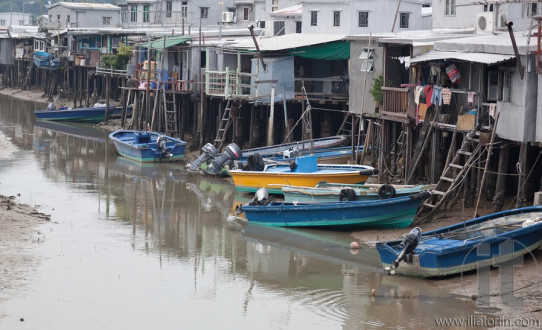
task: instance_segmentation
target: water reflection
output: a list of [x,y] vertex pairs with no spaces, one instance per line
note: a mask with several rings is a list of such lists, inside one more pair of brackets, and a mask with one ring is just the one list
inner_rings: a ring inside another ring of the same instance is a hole
[[[237,329],[272,328],[318,328],[416,327],[434,323],[434,317],[459,317],[483,312],[470,301],[451,296],[435,282],[382,275],[377,251],[366,246],[353,255],[348,247],[353,238],[348,233],[253,226],[243,222],[232,223],[228,217],[234,203],[246,203],[252,196],[236,193],[232,180],[209,177],[186,172],[184,163],[142,164],[119,157],[107,138],[107,134],[85,125],[34,123],[31,105],[1,99],[0,128],[22,150],[11,163],[0,168],[3,192],[21,190],[25,202],[51,206],[56,224],[47,227],[48,241],[42,248],[46,257],[37,277],[22,297],[2,307],[11,316],[24,312],[30,327],[46,329],[78,328],[78,319],[88,320],[87,328],[93,329],[101,327],[142,329],[155,328],[209,328],[235,324]],[[11,328],[9,319],[0,319],[1,328]],[[42,307],[45,302],[55,314],[45,312]]]

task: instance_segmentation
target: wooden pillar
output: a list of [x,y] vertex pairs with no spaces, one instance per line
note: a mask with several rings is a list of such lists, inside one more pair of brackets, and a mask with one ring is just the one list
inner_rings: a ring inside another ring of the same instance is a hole
[[432,133],[431,145],[430,160],[429,168],[430,170],[430,182],[434,184],[434,183],[438,182],[439,173],[437,173],[438,171],[438,164],[439,142],[439,130],[435,129],[434,129]]
[[519,173],[517,190],[516,203],[516,207],[520,207],[524,206],[526,201],[525,192],[527,164],[527,152],[528,146],[526,142],[522,142],[520,147],[519,162],[518,167],[519,165]]
[[506,182],[508,170],[510,147],[508,143],[504,143],[500,149],[498,168],[498,172],[497,177],[495,191],[493,202],[494,206],[494,212],[498,212],[501,211],[504,204],[504,198],[505,194]]

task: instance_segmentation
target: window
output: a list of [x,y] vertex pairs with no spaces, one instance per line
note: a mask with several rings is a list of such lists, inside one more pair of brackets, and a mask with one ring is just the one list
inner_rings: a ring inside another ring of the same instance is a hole
[[302,22],[300,21],[296,21],[296,33],[302,33]]
[[111,23],[111,17],[102,17],[103,21],[103,25],[110,25]]
[[271,11],[273,12],[278,10],[278,0],[272,0],[272,6]]
[[5,26],[6,24],[6,20],[4,19],[2,20],[0,20],[0,25]]
[[508,102],[510,101],[511,81],[512,72],[504,71],[506,72],[498,71],[488,71],[488,82],[487,101],[503,101]]
[[368,27],[368,18],[369,12],[365,11],[360,11],[358,14],[358,26],[361,27]]
[[311,26],[317,26],[317,16],[318,12],[316,11],[312,11],[310,12],[311,14]]
[[445,15],[448,16],[455,16],[456,14],[456,9],[455,4],[456,6],[456,0],[446,0],[445,7]]
[[181,10],[181,14],[182,18],[186,18],[187,17],[188,7],[187,2],[182,2]]
[[340,11],[334,11],[333,14],[333,26],[340,26]]
[[61,19],[61,15],[57,15],[57,21],[61,22],[60,21]]
[[70,21],[70,15],[67,15],[67,17],[66,22],[69,23]]
[[366,49],[363,49],[361,54],[359,58],[363,60],[361,68],[362,73],[363,72],[367,71],[368,72],[372,72],[373,70],[373,65],[374,61],[373,59],[374,53],[374,49],[370,48],[372,49],[364,48]]
[[130,21],[133,22],[137,22],[137,5],[132,5],[131,8]]
[[150,6],[148,5],[144,5],[143,8],[143,22],[150,22]]
[[400,13],[400,28],[408,28],[409,26],[409,13]]
[[200,17],[203,18],[208,18],[208,13],[209,7],[201,7],[200,10]]
[[285,33],[285,21],[274,21],[274,36],[284,35]]
[[523,6],[522,11],[523,17],[528,16],[526,17],[536,16],[538,12],[537,3],[524,3]]
[[167,1],[166,4],[166,17],[170,18],[171,16],[172,18],[172,1]]
[[248,21],[249,19],[249,9],[250,8],[247,7],[243,8],[243,19],[244,21]]

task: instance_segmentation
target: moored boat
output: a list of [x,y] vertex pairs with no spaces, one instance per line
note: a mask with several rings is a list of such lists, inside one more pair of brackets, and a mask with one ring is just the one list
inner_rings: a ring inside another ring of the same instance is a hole
[[378,184],[343,184],[337,183],[319,182],[315,187],[284,186],[281,188],[286,202],[329,202],[344,200],[372,200],[397,197],[408,195],[431,189],[432,185],[400,185]]
[[542,206],[539,205],[494,213],[418,235],[407,234],[403,240],[376,243],[376,247],[380,255],[383,267],[391,273],[395,273],[418,277],[437,277],[451,275],[488,267],[511,260],[534,250],[542,244]]
[[306,203],[268,202],[267,198],[263,197],[260,189],[254,199],[239,208],[238,213],[244,212],[249,223],[272,226],[289,227],[313,227],[346,230],[365,228],[405,228],[411,224],[421,202],[430,196],[430,192],[423,192],[413,195],[373,201],[349,201],[318,203],[314,204]]
[[36,50],[33,54],[33,61],[36,67],[44,69],[56,69],[60,68],[60,63],[58,59],[54,58],[53,54],[45,52],[37,51]]
[[186,142],[157,132],[148,131],[126,130],[119,130],[111,133],[109,137],[114,143],[117,150],[124,157],[141,162],[151,162],[174,161],[184,159]]
[[[57,108],[49,108],[45,110],[34,110],[35,117],[39,120],[48,121],[65,121],[74,122],[97,123],[104,121],[106,116],[106,106],[101,105],[92,107],[76,108],[63,107]],[[117,106],[111,105],[107,114],[107,119],[119,117],[122,115],[122,108]],[[131,109],[126,110],[131,112]]]
[[370,176],[379,172],[373,167],[362,165],[322,164],[318,164],[315,155],[299,157],[290,163],[274,163],[262,165],[262,169],[258,170],[238,169],[228,171],[232,177],[238,191],[256,192],[260,188],[264,187],[268,189],[270,193],[278,194],[282,194],[281,187],[287,185],[313,187],[321,181],[350,184],[360,184],[365,183]]

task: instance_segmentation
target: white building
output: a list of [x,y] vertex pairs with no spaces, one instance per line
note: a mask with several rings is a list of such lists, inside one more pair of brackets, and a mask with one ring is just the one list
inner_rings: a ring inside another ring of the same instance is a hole
[[18,25],[21,26],[28,25],[32,25],[32,15],[27,13],[9,12],[2,12],[4,13],[0,13],[0,26]]
[[77,27],[81,28],[88,27],[120,27],[120,7],[109,4],[93,3],[58,2],[57,2],[47,7],[49,20],[48,24],[48,28],[53,28],[60,29],[68,27]]

